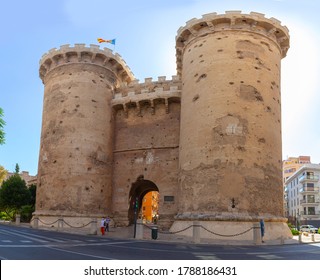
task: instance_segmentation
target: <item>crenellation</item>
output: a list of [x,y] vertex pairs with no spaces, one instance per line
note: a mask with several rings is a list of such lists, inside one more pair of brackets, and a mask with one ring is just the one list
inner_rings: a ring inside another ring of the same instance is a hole
[[165,82],[166,80],[166,76],[159,76],[158,78],[158,82]]
[[194,24],[194,23],[198,21],[198,19],[197,18],[193,18],[191,19],[186,22],[186,25],[190,25],[190,26]]
[[166,80],[165,76],[158,77],[158,81],[152,81],[152,78],[145,78],[144,83],[139,83],[139,79],[132,82],[126,87],[123,86],[117,89],[117,94],[116,92],[112,101],[112,107],[116,110],[123,109],[125,112],[125,114],[128,118],[128,110],[129,104],[134,104],[134,107],[138,109],[138,114],[141,115],[141,110],[142,106],[150,106],[152,109],[152,114],[155,114],[154,100],[163,100],[166,109],[166,113],[169,113],[169,102],[179,102],[181,97],[181,82],[178,76],[174,75],[171,80]]
[[[281,25],[281,21],[273,18],[267,19],[264,14],[252,12],[249,14],[242,14],[241,11],[227,11],[224,15],[207,14],[198,19],[193,19],[187,22],[184,27],[179,28],[176,38],[176,59],[178,75],[181,75],[181,70],[183,66],[182,61],[183,52],[187,45],[201,37],[213,32],[226,31],[232,32],[235,30],[253,32],[264,36],[270,38],[279,49],[282,56],[285,58],[289,41],[289,36],[287,27]],[[279,37],[285,37],[279,41]]]
[[99,50],[100,48],[100,46],[95,44],[90,44],[90,50],[94,52],[95,51]]
[[180,81],[180,77],[177,75],[173,75],[172,77],[172,81],[176,82],[179,81]]
[[204,14],[202,15],[202,19],[206,20],[208,17],[210,19],[218,15],[217,14],[216,12],[212,12],[214,13],[210,13]]
[[256,12],[250,12],[250,15],[257,18],[265,18],[265,14]]
[[275,18],[271,17],[270,20],[273,24],[277,25],[281,25],[281,21]]
[[[51,54],[51,53],[55,53],[57,50],[57,48],[54,48],[50,49],[48,53]],[[46,55],[45,53],[42,57],[46,56]]]
[[[41,65],[43,64],[50,65],[50,67],[43,67],[39,74],[42,80],[47,73],[56,68],[65,64],[72,63],[90,63],[99,65],[103,67],[109,67],[108,64],[111,64],[112,69],[118,72],[118,76],[122,78],[125,81],[130,81],[134,79],[134,76],[130,69],[126,64],[126,63],[120,55],[116,53],[113,53],[109,48],[100,49],[100,46],[92,44],[88,47],[86,47],[86,44],[75,44],[72,46],[69,44],[61,45],[59,49],[55,48],[52,49],[47,53],[43,55],[39,63]],[[101,60],[96,60],[97,57],[102,58]],[[73,59],[76,55],[77,59]],[[51,59],[51,63],[47,62]]]
[[243,12],[240,10],[231,10],[229,11],[225,11],[225,14],[232,15],[237,15],[237,16],[241,14]]
[[112,56],[113,54],[112,50],[106,47],[104,47],[103,50],[107,55],[108,56]]
[[86,44],[82,43],[75,43],[74,46],[75,49],[82,49],[86,47]]
[[70,48],[70,44],[63,44],[65,45],[61,45],[60,48],[61,50],[68,49]]
[[129,87],[132,86],[138,85],[139,84],[139,80],[137,79],[134,80],[129,83]]

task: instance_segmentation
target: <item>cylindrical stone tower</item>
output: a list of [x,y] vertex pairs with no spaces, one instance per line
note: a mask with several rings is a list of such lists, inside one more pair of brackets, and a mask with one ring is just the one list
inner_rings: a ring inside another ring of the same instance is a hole
[[204,15],[201,19],[192,19],[183,27],[179,29],[176,41],[177,68],[182,80],[180,146],[180,178],[181,186],[179,211],[176,222],[176,229],[193,220],[211,221],[212,229],[225,234],[236,234],[250,227],[253,221],[264,218],[268,226],[279,225],[279,234],[285,234],[283,211],[281,122],[280,89],[280,63],[289,48],[289,40],[288,29],[274,18],[268,19],[258,13],[243,14],[239,11],[230,11],[223,15],[211,14]]
[[41,142],[39,159],[36,210],[35,215],[48,222],[60,217],[69,217],[70,223],[82,224],[94,217],[110,214],[112,191],[113,128],[111,101],[113,94],[113,89],[122,82],[129,82],[135,78],[121,57],[108,49],[100,50],[99,46],[93,45],[87,47],[83,44],[76,44],[73,48],[68,45],[63,46],[59,49],[53,49],[43,56],[40,62],[40,76],[45,86],[44,97]]

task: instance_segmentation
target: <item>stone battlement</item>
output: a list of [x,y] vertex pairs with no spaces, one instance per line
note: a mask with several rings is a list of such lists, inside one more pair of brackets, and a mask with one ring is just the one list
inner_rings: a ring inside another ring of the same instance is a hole
[[60,46],[60,49],[53,48],[43,55],[39,62],[40,66],[40,78],[43,80],[46,75],[52,70],[58,67],[66,64],[77,63],[95,64],[109,69],[115,72],[121,81],[124,81],[129,83],[135,79],[133,74],[130,69],[120,55],[107,48],[100,49],[100,46],[92,44],[89,47],[84,44],[75,44],[74,46],[70,46],[70,44]]
[[247,31],[251,33],[257,33],[273,40],[280,50],[282,57],[285,57],[289,47],[289,32],[287,26],[282,26],[280,21],[274,18],[266,18],[264,14],[260,13],[252,12],[249,14],[244,14],[240,11],[226,11],[226,13],[219,15],[216,13],[211,13],[203,15],[202,18],[198,19],[194,18],[188,21],[184,27],[180,27],[177,33],[176,40],[176,46],[177,68],[178,75],[181,75],[183,50],[191,41],[199,37],[205,36],[207,34],[222,31]]
[[167,114],[169,111],[169,101],[180,102],[181,94],[181,82],[178,76],[172,76],[172,80],[166,80],[166,76],[160,76],[157,81],[153,81],[152,78],[145,78],[144,83],[139,83],[139,80],[135,80],[128,84],[124,83],[116,90],[114,97],[112,101],[112,106],[117,110],[122,109],[127,113],[128,108],[133,106],[138,108],[139,112],[142,105],[147,104],[154,108],[154,104],[159,101],[165,103]]

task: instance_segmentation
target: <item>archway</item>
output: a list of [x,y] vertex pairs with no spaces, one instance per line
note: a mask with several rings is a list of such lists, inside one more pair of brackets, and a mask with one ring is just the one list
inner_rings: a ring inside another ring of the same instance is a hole
[[129,195],[129,205],[128,216],[129,224],[133,224],[134,223],[135,215],[135,207],[137,207],[136,212],[136,213],[140,213],[143,200],[144,196],[148,193],[154,191],[159,192],[159,190],[157,186],[151,181],[147,180],[146,181],[142,175],[138,177],[138,179],[132,185]]

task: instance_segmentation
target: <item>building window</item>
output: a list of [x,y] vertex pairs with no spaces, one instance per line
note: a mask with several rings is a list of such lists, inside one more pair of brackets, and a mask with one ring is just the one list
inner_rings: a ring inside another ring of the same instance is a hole
[[315,207],[308,207],[308,215],[315,215]]

